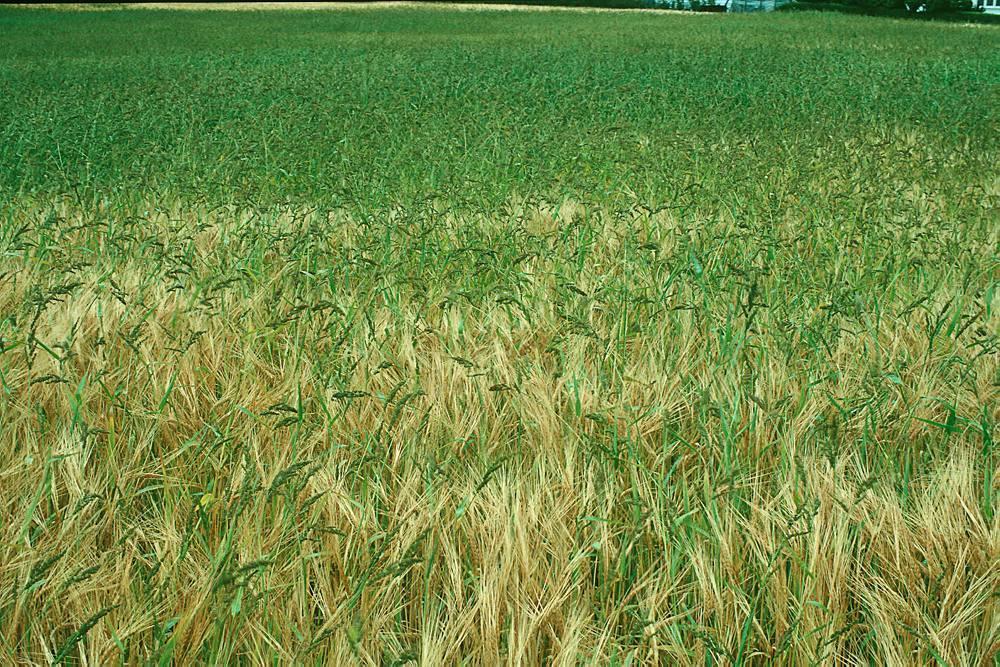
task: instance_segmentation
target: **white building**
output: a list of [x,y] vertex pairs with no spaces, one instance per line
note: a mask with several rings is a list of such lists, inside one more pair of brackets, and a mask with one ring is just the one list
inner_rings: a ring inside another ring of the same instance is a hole
[[704,12],[706,6],[711,5],[715,7],[717,11],[742,12],[771,11],[792,1],[793,0],[651,0],[656,7],[675,9],[690,9],[700,7]]
[[728,8],[729,12],[735,12],[740,13],[762,11],[771,11],[786,4],[792,0],[730,0]]
[[[651,0],[654,6],[675,9],[691,9],[700,6],[703,11],[706,5],[714,5],[716,9],[731,12],[741,12],[772,11],[794,0]],[[973,9],[980,9],[990,14],[1000,14],[1000,0],[971,0]],[[913,0],[918,6],[928,0]],[[918,12],[923,10],[917,8]]]

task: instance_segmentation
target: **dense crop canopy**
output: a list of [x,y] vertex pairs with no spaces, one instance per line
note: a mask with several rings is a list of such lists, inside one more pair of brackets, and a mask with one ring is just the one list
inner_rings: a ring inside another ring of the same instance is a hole
[[1000,29],[821,15],[713,16],[389,9],[325,12],[46,11],[3,9],[0,27],[0,662],[284,664],[771,664],[991,664],[999,647],[1000,516],[997,511],[1000,143]]

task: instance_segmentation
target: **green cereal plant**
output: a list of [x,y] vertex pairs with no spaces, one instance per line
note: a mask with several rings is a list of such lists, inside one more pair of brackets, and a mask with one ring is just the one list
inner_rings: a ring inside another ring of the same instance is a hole
[[808,14],[718,16],[389,7],[328,11],[0,10],[0,661],[15,664],[994,664],[1000,644],[997,471],[1000,148],[1000,33],[997,28]]

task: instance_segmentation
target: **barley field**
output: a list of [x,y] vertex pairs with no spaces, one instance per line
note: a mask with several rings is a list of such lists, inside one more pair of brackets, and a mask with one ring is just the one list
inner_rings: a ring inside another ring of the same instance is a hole
[[817,14],[712,16],[391,8],[300,12],[64,11],[0,7],[0,664],[616,665],[995,665],[1000,651],[1000,543],[998,421],[1000,414],[1000,29]]

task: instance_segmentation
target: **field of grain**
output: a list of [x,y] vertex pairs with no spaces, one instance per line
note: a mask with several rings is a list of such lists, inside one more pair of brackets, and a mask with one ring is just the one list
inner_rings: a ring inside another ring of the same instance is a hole
[[1000,29],[812,14],[702,17],[608,13],[381,10],[289,12],[75,11],[0,8],[0,661],[4,664],[716,664],[994,665],[1000,648],[1000,531],[997,436],[1000,389]]

